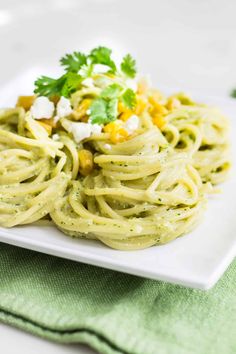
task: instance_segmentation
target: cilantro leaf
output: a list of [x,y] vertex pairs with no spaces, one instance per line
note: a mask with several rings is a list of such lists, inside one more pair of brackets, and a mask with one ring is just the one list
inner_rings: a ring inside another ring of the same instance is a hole
[[83,65],[87,64],[87,59],[86,55],[80,52],[75,52],[71,54],[67,54],[63,57],[60,60],[61,65],[64,66],[66,71],[68,72],[72,72],[77,73]]
[[110,48],[100,46],[92,50],[89,56],[93,64],[101,64],[109,66],[111,70],[110,71],[110,72],[115,73],[117,69],[116,70],[116,66],[114,62],[111,58],[111,54],[112,52]]
[[116,98],[114,98],[110,100],[107,103],[107,116],[109,120],[108,122],[110,122],[116,120],[118,113],[118,99]]
[[230,94],[230,95],[232,98],[236,98],[236,89],[233,89]]
[[66,74],[66,79],[64,84],[61,90],[60,94],[63,96],[68,98],[71,94],[72,93],[76,91],[79,87],[82,81],[82,77],[79,75],[75,73],[70,72]]
[[127,108],[132,109],[136,106],[136,97],[135,93],[132,89],[128,88],[130,89],[126,89],[126,90],[121,97],[123,103]]
[[118,84],[114,83],[106,87],[101,93],[101,97],[105,99],[110,99],[117,98],[120,93],[121,93],[122,89],[122,87]]
[[94,100],[90,106],[90,119],[92,124],[101,124],[106,123],[108,119],[107,114],[107,103],[104,99],[100,98],[98,98]]
[[72,93],[77,90],[82,80],[81,76],[75,73],[67,73],[57,79],[54,79],[49,77],[43,76],[36,80],[35,83],[35,87],[34,93],[35,93],[41,96],[51,96],[56,95],[60,96],[69,97],[71,93]]
[[118,110],[117,108],[118,104],[118,99],[114,98],[108,101],[102,98],[98,98],[94,100],[90,106],[90,120],[92,124],[106,124],[110,122],[115,120],[117,118]]
[[121,65],[121,69],[123,73],[127,76],[131,78],[134,78],[136,74],[137,71],[136,66],[136,61],[132,58],[130,54],[127,54],[123,59]]
[[90,64],[86,64],[82,65],[79,71],[79,73],[83,78],[87,78],[91,76],[93,71],[93,66],[92,64],[88,65]]
[[58,79],[54,79],[46,76],[42,76],[35,81],[35,88],[34,93],[35,93],[41,96],[45,96],[60,95],[61,90],[66,80],[66,75],[64,75]]

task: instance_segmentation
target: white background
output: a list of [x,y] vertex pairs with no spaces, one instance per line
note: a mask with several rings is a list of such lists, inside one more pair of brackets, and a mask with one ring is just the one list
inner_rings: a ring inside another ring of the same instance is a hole
[[[156,85],[184,88],[188,87],[190,92],[196,90],[222,96],[227,95],[232,87],[236,86],[236,22],[235,18],[236,4],[235,0],[147,0],[143,1],[137,0],[49,0],[45,1],[23,0],[0,0],[0,86],[24,70],[33,65],[57,65],[58,58],[66,52],[84,49],[100,44],[107,45],[115,48],[117,56],[129,51],[138,59],[139,66],[142,72],[149,74]],[[45,341],[4,325],[0,325],[0,351],[4,354],[47,354],[74,353],[83,354],[94,353],[79,345],[63,346]]]

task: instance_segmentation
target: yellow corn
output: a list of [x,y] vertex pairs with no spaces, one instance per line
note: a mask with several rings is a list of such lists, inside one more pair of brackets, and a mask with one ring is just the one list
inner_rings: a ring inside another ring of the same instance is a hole
[[81,175],[86,176],[90,174],[93,170],[94,166],[93,158],[93,154],[88,150],[87,149],[83,149],[81,150],[80,150],[78,154],[79,154],[79,173],[80,171]]
[[181,106],[181,102],[175,97],[170,97],[167,102],[166,107],[167,109],[171,111],[175,109],[180,107]]
[[126,111],[126,109],[121,100],[120,102],[119,100],[118,105],[118,113],[120,114]]
[[152,115],[152,113],[154,114],[158,113],[159,114],[167,114],[168,112],[167,108],[163,105],[156,101],[155,97],[154,96],[150,96],[149,99],[149,103],[150,101],[151,106],[149,110]]
[[137,97],[137,102],[136,106],[134,110],[134,114],[139,115],[144,111],[147,105],[147,101],[139,97],[138,99]]
[[155,89],[152,89],[151,92],[151,98],[152,96],[155,101],[156,102],[160,103],[161,102],[165,99],[164,98],[163,94],[159,91]]
[[35,99],[35,96],[19,96],[16,104],[16,107],[22,107],[27,111],[29,110],[33,103]]
[[50,97],[50,101],[52,101],[55,105],[59,102],[60,98],[61,97],[57,95],[53,95],[51,96]]
[[92,100],[87,98],[85,99],[84,99],[74,111],[73,113],[73,117],[75,120],[79,120],[87,122],[88,118],[87,114],[86,113],[89,108],[90,105]]
[[139,82],[138,83],[137,93],[140,95],[144,95],[147,91],[149,87],[148,82],[146,78],[141,78]]
[[134,109],[129,109],[125,107],[124,106],[122,102],[119,102],[118,105],[118,112],[120,115],[120,117],[119,117],[122,121],[126,121],[128,119],[134,114],[139,115],[143,112],[147,105],[147,101],[140,97],[138,97],[137,100],[136,107],[135,105]]
[[116,143],[124,141],[128,139],[128,133],[122,126],[122,121],[118,120],[115,121],[108,124],[104,127],[104,132],[109,133],[110,135],[110,140],[114,143]]
[[122,122],[118,120],[114,120],[116,121],[111,122],[104,126],[103,130],[105,131],[103,132],[109,133],[122,127]]
[[51,119],[40,119],[40,122],[44,123],[52,127],[52,128],[56,128],[57,124],[54,120],[54,118],[49,118]]
[[123,122],[127,121],[134,113],[135,112],[129,109],[126,110],[126,111],[121,114],[119,118],[123,121],[125,121]]
[[111,132],[110,136],[110,140],[114,143],[122,142],[128,139],[128,133],[125,129],[121,128],[119,130]]
[[155,125],[160,129],[162,129],[164,126],[166,122],[165,119],[166,118],[162,115],[158,115],[158,114],[154,116],[153,116],[152,120],[154,125]]
[[38,122],[47,132],[49,136],[51,135],[52,131],[52,126],[46,123],[41,120],[38,120]]

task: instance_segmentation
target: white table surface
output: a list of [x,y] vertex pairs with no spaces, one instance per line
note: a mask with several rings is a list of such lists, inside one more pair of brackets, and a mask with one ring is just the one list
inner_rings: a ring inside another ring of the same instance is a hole
[[[175,87],[188,87],[190,91],[199,90],[218,95],[225,96],[236,84],[236,23],[235,19],[236,5],[235,0],[144,0],[40,0],[0,0],[0,41],[1,45],[0,66],[0,86],[30,66],[37,65],[56,65],[59,59],[64,53],[88,48],[100,44],[115,47],[118,55],[129,51],[138,59],[139,67],[143,72],[152,75],[152,80],[157,85]],[[64,353],[91,354],[95,352],[80,345],[60,345],[43,340],[6,325],[0,323],[0,352],[4,354],[57,354]]]

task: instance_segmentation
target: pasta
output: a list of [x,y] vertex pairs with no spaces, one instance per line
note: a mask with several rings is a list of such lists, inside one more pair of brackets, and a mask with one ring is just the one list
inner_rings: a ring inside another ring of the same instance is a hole
[[[117,119],[100,124],[101,128],[89,134],[79,141],[78,134],[82,134],[82,129],[95,129],[89,121],[89,115],[94,109],[90,102],[97,102],[104,91],[104,79],[108,81],[105,87],[121,81],[119,75],[101,74],[92,76],[94,82],[92,87],[81,86],[72,93],[68,100],[71,105],[70,111],[58,118],[59,107],[50,118],[36,119],[30,109],[20,99],[16,108],[0,110],[0,226],[9,227],[33,223],[41,219],[51,220],[55,226],[70,236],[99,240],[110,247],[122,250],[135,250],[170,241],[192,230],[200,221],[207,203],[207,194],[213,190],[213,186],[225,180],[230,167],[228,133],[228,121],[217,109],[195,103],[182,93],[167,98],[148,86],[144,80],[139,81],[136,93],[136,106],[127,109],[117,101]],[[134,115],[138,118],[138,126],[131,131],[127,124]],[[53,97],[49,103],[58,104]],[[80,128],[75,134],[74,127]]]

